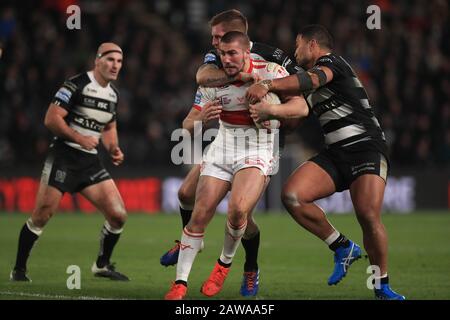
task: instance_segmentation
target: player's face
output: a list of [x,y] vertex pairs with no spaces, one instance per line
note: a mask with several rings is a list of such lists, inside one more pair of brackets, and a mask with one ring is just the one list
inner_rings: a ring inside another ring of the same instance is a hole
[[105,80],[109,81],[113,81],[117,79],[120,70],[122,66],[122,54],[116,52],[112,52],[103,57],[96,60],[96,65],[100,73]]
[[221,39],[224,34],[230,31],[226,27],[223,23],[221,23],[214,26],[212,26],[211,31],[212,40],[212,44],[215,49],[217,49],[219,48],[219,44]]
[[311,47],[311,41],[302,37],[301,35],[298,35],[296,39],[296,44],[295,57],[298,65],[302,67],[307,67],[313,59],[313,57]]
[[250,54],[249,49],[242,48],[239,42],[236,41],[231,43],[220,43],[219,48],[219,52],[223,67],[225,73],[229,76],[235,76],[244,69],[245,63],[249,58]]

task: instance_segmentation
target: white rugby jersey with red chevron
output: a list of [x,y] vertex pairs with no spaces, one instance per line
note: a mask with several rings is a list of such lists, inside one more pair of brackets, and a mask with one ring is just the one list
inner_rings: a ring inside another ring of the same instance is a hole
[[[200,111],[207,102],[219,99],[223,108],[220,117],[221,125],[232,127],[254,127],[255,125],[248,110],[248,102],[245,96],[247,90],[252,83],[245,83],[241,81],[237,81],[221,87],[213,88],[209,88],[200,86],[197,91],[193,107]],[[262,60],[250,60],[250,64],[249,69],[245,72],[256,74],[263,80],[281,78],[289,75],[285,68],[275,63]]]

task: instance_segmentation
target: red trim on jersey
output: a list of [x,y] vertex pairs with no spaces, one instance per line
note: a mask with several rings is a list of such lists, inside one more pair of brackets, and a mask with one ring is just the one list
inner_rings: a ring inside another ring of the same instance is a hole
[[203,108],[199,105],[195,104],[194,103],[193,108],[199,111],[203,110],[201,109]]
[[249,111],[247,110],[231,111],[225,111],[223,109],[220,115],[220,120],[221,120],[227,123],[237,125],[254,125],[254,122],[250,115]]
[[249,67],[247,71],[245,71],[243,72],[250,73],[251,73],[253,69],[253,61],[254,60],[250,59],[250,63]]

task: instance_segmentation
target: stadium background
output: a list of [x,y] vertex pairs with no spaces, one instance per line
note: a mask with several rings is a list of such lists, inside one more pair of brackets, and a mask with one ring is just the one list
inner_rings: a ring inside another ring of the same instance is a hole
[[[108,167],[117,182],[131,213],[151,213],[152,217],[132,214],[127,229],[131,234],[129,240],[140,239],[138,235],[152,239],[149,247],[156,246],[151,258],[155,261],[171,239],[179,237],[179,216],[162,214],[177,212],[176,191],[188,167],[172,165],[170,155],[174,142],[170,141],[172,131],[178,128],[191,107],[196,87],[195,73],[210,45],[209,18],[218,12],[232,8],[240,9],[249,19],[249,35],[252,40],[276,46],[293,56],[296,32],[302,25],[320,23],[328,27],[335,39],[335,50],[351,63],[366,88],[389,143],[392,170],[385,198],[385,218],[391,237],[409,244],[403,252],[400,247],[393,249],[409,263],[408,249],[415,255],[432,243],[450,240],[448,211],[450,207],[450,38],[449,5],[447,1],[336,1],[290,0],[208,1],[204,0],[178,1],[138,1],[127,0],[99,1],[44,0],[40,1],[0,1],[0,41],[3,51],[0,66],[0,244],[9,244],[8,250],[1,250],[0,269],[8,269],[12,263],[19,229],[27,214],[32,210],[39,176],[52,134],[43,125],[43,119],[50,100],[65,78],[92,68],[95,50],[102,41],[115,41],[123,47],[124,65],[116,83],[121,95],[118,111],[118,126],[121,147],[127,158],[120,168]],[[313,118],[288,137],[279,174],[273,178],[268,191],[259,206],[258,219],[276,235],[278,230],[293,230],[279,245],[284,246],[293,239],[321,246],[302,229],[298,229],[282,209],[278,194],[283,182],[293,169],[322,146],[320,129]],[[98,214],[86,216],[78,212],[94,213],[95,209],[81,197],[66,195],[60,209],[74,214],[63,214],[55,218],[59,233],[55,233],[53,240],[58,242],[69,224],[79,225],[81,229],[97,228],[101,220]],[[450,297],[450,283],[442,277],[450,270],[449,251],[445,249],[434,254],[441,263],[432,268],[435,272],[430,278],[438,289],[435,295],[420,295],[416,298]],[[319,202],[329,213],[347,213],[352,211],[348,193],[344,192]],[[366,27],[367,7],[373,3],[381,8],[381,30],[370,30]],[[81,7],[81,30],[68,30],[66,9],[71,3]],[[361,235],[353,215],[343,215],[332,218],[352,229],[357,237]],[[216,219],[211,228],[217,235],[217,247],[220,243],[222,220]],[[39,255],[45,266],[49,267],[47,252],[53,248],[49,243]],[[143,292],[132,297],[157,298],[158,294],[148,296]],[[322,292],[311,298],[335,298]],[[305,291],[293,298],[310,298]],[[418,243],[415,238],[419,234],[428,239]],[[271,241],[268,246],[274,248],[278,241]],[[51,242],[51,222],[48,239],[41,240]],[[286,250],[302,250],[287,245]],[[127,297],[126,291],[114,296]],[[428,269],[411,269],[418,273]],[[222,203],[221,211],[226,210],[226,203]],[[238,298],[230,293],[225,298]],[[359,296],[343,295],[345,299]],[[96,243],[87,246],[92,251]],[[44,289],[52,293],[53,286]],[[166,286],[160,284],[162,293]]]

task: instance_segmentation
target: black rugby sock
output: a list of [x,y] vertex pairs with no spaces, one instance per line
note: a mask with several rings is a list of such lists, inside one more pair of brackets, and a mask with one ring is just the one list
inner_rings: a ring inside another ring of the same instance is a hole
[[332,251],[336,251],[339,247],[347,247],[350,245],[350,241],[342,234],[340,234],[338,238],[332,243],[329,246],[329,247]]
[[183,228],[188,224],[191,218],[193,210],[189,210],[183,209],[180,205],[180,211],[182,222]]
[[242,238],[241,241],[243,246],[245,250],[246,257],[245,258],[244,271],[246,272],[250,272],[258,270],[258,266],[257,261],[259,248],[260,238],[260,231],[258,231],[252,238],[248,239]]
[[22,228],[20,232],[19,239],[16,261],[14,269],[26,270],[26,264],[32,248],[34,244],[39,237],[38,235],[31,231],[26,222]]
[[101,230],[100,239],[100,248],[98,256],[96,263],[97,267],[101,268],[105,266],[110,263],[110,259],[114,248],[120,237],[121,233],[113,233],[108,230],[104,225]]

